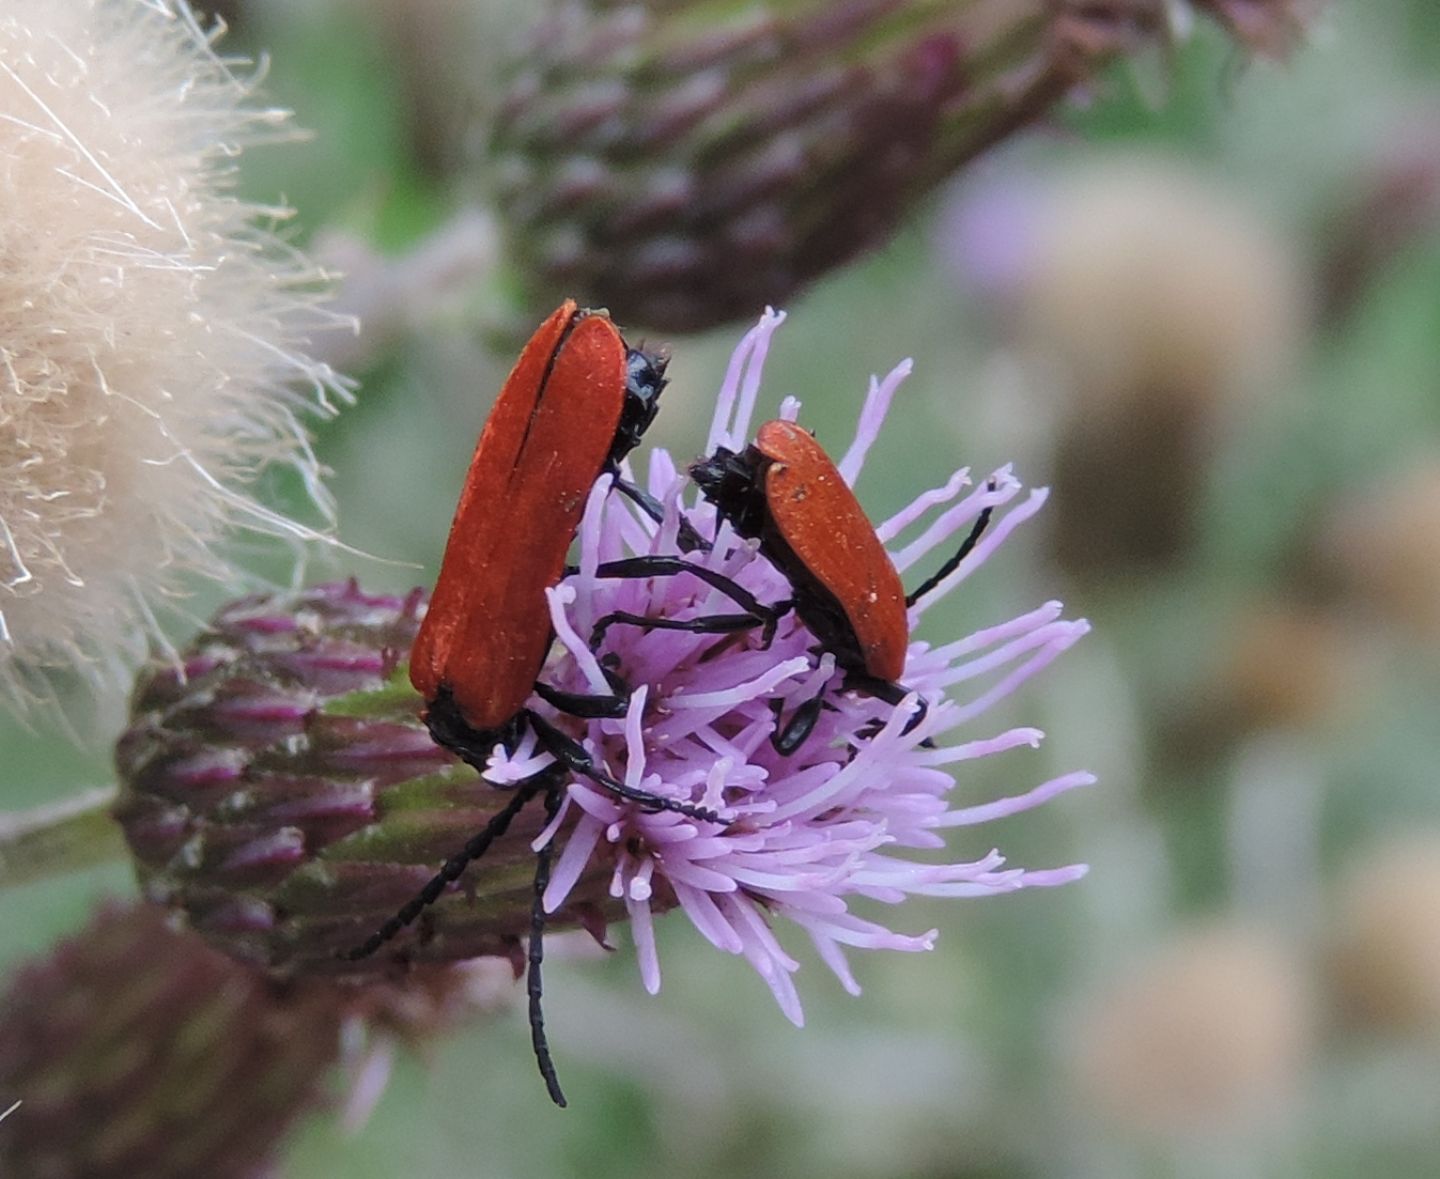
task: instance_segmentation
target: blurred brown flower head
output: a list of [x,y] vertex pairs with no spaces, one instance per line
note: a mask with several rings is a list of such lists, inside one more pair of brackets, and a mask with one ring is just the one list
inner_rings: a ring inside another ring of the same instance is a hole
[[1282,1109],[1293,1096],[1311,1046],[1313,1017],[1309,992],[1299,963],[1271,936],[1227,923],[1180,935],[1158,949],[1127,976],[1095,996],[1081,1013],[1070,1071],[1078,1093],[1108,1121],[1131,1136],[1189,1136],[1222,1132],[1262,1122]]
[[1344,193],[1326,218],[1320,238],[1317,285],[1324,321],[1334,326],[1365,305],[1367,297],[1383,285],[1394,269],[1415,256],[1440,230],[1440,108],[1433,95],[1397,115],[1378,134],[1370,157],[1347,178]]
[[1163,567],[1189,549],[1211,459],[1220,443],[1262,396],[1273,396],[1293,362],[1308,314],[1299,267],[1287,242],[1231,197],[1177,164],[1157,159],[1118,158],[1096,163],[1052,187],[1035,219],[1018,301],[1018,335],[1026,352],[1041,362],[1060,404],[1055,477],[1059,510],[1052,533],[1059,561],[1073,572],[1104,575]]
[[1334,580],[1336,587],[1380,618],[1427,645],[1440,645],[1440,453],[1425,453],[1362,490],[1343,495],[1326,525],[1319,530],[1311,557],[1321,575]]
[[1360,633],[1346,614],[1293,597],[1274,593],[1249,600],[1236,608],[1212,639],[1208,669],[1198,670],[1162,703],[1157,732],[1158,750],[1164,764],[1174,767],[1203,763],[1233,751],[1238,744],[1266,730],[1313,734],[1353,713],[1358,700],[1364,700],[1371,676]]
[[1348,1016],[1393,1033],[1422,1036],[1432,1043],[1440,1042],[1440,835],[1433,830],[1396,834],[1357,854],[1341,882],[1336,901],[1331,960],[1334,981]]

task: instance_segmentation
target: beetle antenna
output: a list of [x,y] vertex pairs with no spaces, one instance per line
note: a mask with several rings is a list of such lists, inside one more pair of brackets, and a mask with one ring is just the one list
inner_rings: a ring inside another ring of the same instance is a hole
[[615,719],[625,717],[629,703],[629,690],[614,672],[602,667],[601,669],[614,691],[609,695],[601,695],[568,692],[557,689],[541,681],[536,681],[534,688],[536,695],[561,712],[583,719]]
[[[545,1031],[542,1003],[543,988],[542,975],[543,943],[546,915],[543,898],[550,879],[553,850],[553,839],[537,852],[528,951],[527,987],[529,1023],[533,1049],[538,1067],[549,1096],[558,1107],[565,1108],[567,1102],[560,1085]],[[559,809],[561,798],[558,780],[552,778],[546,792],[544,802],[547,828],[552,824]]]
[[[907,608],[912,607],[922,598],[953,572],[975,547],[988,526],[993,512],[993,507],[987,506],[979,515],[969,534],[956,552],[929,578],[920,585],[917,589],[906,596],[905,603]],[[996,482],[992,479],[987,484],[987,490],[996,491]]]
[[[656,498],[620,475],[617,471],[613,476],[612,487],[632,502],[648,517],[658,525],[664,522],[664,508]],[[681,552],[709,552],[712,546],[694,527],[682,512],[678,518],[678,531],[676,543]]]
[[648,630],[668,630],[699,634],[730,634],[765,626],[768,632],[774,625],[770,622],[761,623],[750,614],[716,614],[687,620],[659,619],[626,611],[614,611],[599,618],[592,630],[589,645],[592,651],[597,650],[602,643],[610,626],[617,624],[633,625]]
[[767,606],[732,579],[706,566],[668,554],[651,554],[600,562],[593,576],[604,579],[655,577],[687,574],[696,577],[727,597],[754,619],[754,625],[770,628],[790,609],[790,602]]
[[357,961],[372,955],[414,921],[426,908],[436,902],[450,884],[460,877],[468,865],[483,856],[493,842],[504,835],[514,818],[543,787],[552,792],[558,787],[558,775],[548,768],[520,783],[503,809],[496,813],[481,831],[467,841],[461,851],[451,857],[431,880],[361,945],[340,955],[346,960]]

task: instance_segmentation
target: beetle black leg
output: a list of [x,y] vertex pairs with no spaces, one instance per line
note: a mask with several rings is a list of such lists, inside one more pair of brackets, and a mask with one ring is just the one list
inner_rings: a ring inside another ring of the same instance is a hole
[[[955,570],[964,559],[973,549],[988,526],[994,509],[986,506],[978,516],[971,531],[955,553],[932,576],[927,579],[914,591],[906,595],[905,603],[907,608],[913,606]],[[993,479],[987,483],[987,490],[994,491],[997,485]]]
[[771,626],[769,622],[761,624],[750,614],[730,614],[710,615],[688,620],[654,618],[625,611],[617,611],[606,615],[597,621],[591,633],[590,646],[592,650],[598,649],[611,625],[622,623],[654,630],[669,630],[700,634],[717,634],[732,633],[752,629],[757,625]]
[[783,705],[779,700],[772,701],[771,705],[776,717],[776,728],[770,739],[773,748],[783,756],[790,756],[803,744],[813,730],[823,709],[824,699],[823,692],[800,704],[785,724],[779,723]]
[[606,669],[602,668],[615,691],[612,695],[595,695],[565,692],[539,681],[534,686],[535,693],[559,711],[583,719],[612,719],[624,716],[628,708],[629,692],[623,682]]
[[[529,1023],[534,1054],[549,1096],[557,1106],[563,1108],[568,1104],[560,1086],[545,1032],[542,1003],[543,986],[542,977],[543,943],[546,915],[543,899],[550,878],[553,850],[553,839],[537,852],[528,951],[527,988]],[[558,781],[552,780],[547,789],[544,802],[547,826],[554,821],[560,805],[560,791]]]
[[729,577],[680,557],[665,555],[648,555],[621,559],[600,564],[595,575],[603,579],[656,577],[689,574],[703,581],[729,598],[754,620],[753,625],[764,627],[763,643],[767,648],[773,640],[775,626],[794,605],[790,600],[767,606]]
[[[773,748],[784,757],[795,753],[810,736],[825,706],[824,691],[798,706],[787,722],[781,723],[782,703],[778,700],[771,701],[771,707],[776,716],[776,728],[770,739]],[[860,675],[851,675],[846,677],[845,688],[866,694],[897,708],[911,691],[903,685]],[[908,735],[928,715],[928,703],[923,696],[917,696],[917,706],[902,731]],[[933,743],[928,737],[920,743],[926,748],[933,747]]]
[[[664,523],[664,508],[656,498],[617,474],[613,479],[613,487],[628,499],[657,524]],[[712,545],[700,535],[682,512],[678,518],[678,530],[676,542],[681,552],[710,551]]]
[[[901,684],[862,675],[847,676],[846,687],[862,692],[897,708],[912,690]],[[923,696],[917,694],[917,705],[901,733],[908,734],[915,729],[928,714],[928,703]]]
[[640,804],[651,812],[670,811],[701,821],[722,824],[724,820],[713,810],[661,796],[627,785],[604,772],[580,743],[562,732],[541,716],[529,712],[530,721],[542,746],[570,771],[590,779],[617,797]]
[[504,835],[514,818],[543,787],[552,793],[559,787],[555,771],[548,769],[516,786],[513,795],[504,808],[495,814],[481,831],[471,838],[410,901],[403,906],[361,945],[341,955],[347,960],[358,961],[371,955],[398,934],[441,896],[449,884],[458,879],[469,864],[481,857],[495,840]]

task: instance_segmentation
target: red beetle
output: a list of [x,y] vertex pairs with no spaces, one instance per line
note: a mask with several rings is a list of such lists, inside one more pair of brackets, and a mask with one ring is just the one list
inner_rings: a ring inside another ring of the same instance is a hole
[[[624,716],[628,690],[612,677],[613,695],[591,696],[560,692],[537,680],[553,636],[545,591],[559,582],[567,570],[566,557],[592,487],[603,474],[657,519],[661,509],[650,497],[618,477],[618,465],[653,420],[664,383],[664,359],[627,346],[616,327],[604,314],[581,311],[569,300],[545,321],[527,344],[495,402],[475,450],[452,524],[439,576],[411,651],[409,679],[428,704],[423,717],[435,739],[481,771],[497,743],[512,748],[528,724],[544,747],[568,770],[591,778],[621,798],[715,822],[715,812],[630,787],[603,772],[581,745],[524,705],[533,691],[560,710],[581,717]],[[746,613],[721,616],[715,630],[761,625],[771,612],[729,579],[679,557],[651,556],[601,564],[597,577],[624,577],[690,573],[735,598]]]
[[[556,763],[518,786],[504,808],[439,870],[419,893],[346,958],[368,957],[410,924],[504,833],[523,807],[543,793],[548,816],[556,814],[565,771],[587,776],[616,795],[652,809],[672,810],[703,821],[720,821],[711,810],[628,786],[602,770],[581,744],[526,706],[532,691],[560,711],[581,717],[624,716],[629,689],[609,671],[612,696],[564,693],[537,681],[553,638],[546,592],[566,575],[566,556],[596,479],[609,476],[614,486],[658,522],[663,510],[654,499],[619,477],[618,465],[654,419],[664,382],[665,359],[628,346],[609,317],[565,301],[531,337],[495,401],[475,449],[448,538],[441,571],[411,651],[409,679],[426,702],[424,720],[434,739],[482,772],[496,744],[513,749],[528,725]],[[659,555],[604,563],[596,572],[601,578],[693,574],[735,599],[742,611],[684,625],[719,632],[775,623],[776,614],[726,577],[676,556]],[[546,1044],[540,1005],[545,892],[552,853],[548,846],[537,855],[529,951],[530,1020],[536,1056],[552,1099],[565,1105]],[[684,519],[677,540],[682,551],[706,546]]]
[[[505,808],[442,867],[430,882],[362,945],[345,955],[353,961],[368,956],[408,925],[505,831],[524,805],[541,793],[553,817],[565,771],[587,776],[622,798],[716,822],[715,812],[625,785],[600,768],[582,745],[525,705],[533,691],[562,711],[584,717],[624,715],[627,690],[612,678],[613,696],[587,696],[558,692],[537,681],[553,637],[546,592],[565,575],[567,553],[595,481],[609,473],[618,488],[658,519],[659,504],[618,478],[618,465],[653,419],[664,382],[664,359],[628,347],[615,326],[604,314],[582,311],[568,300],[544,322],[527,344],[497,398],[477,444],[449,535],[441,571],[411,651],[410,681],[426,701],[424,719],[434,739],[482,772],[497,743],[513,749],[527,725],[556,760],[554,765],[517,787]],[[541,900],[548,879],[551,853],[548,847],[538,855],[529,957],[530,1015],[536,1055],[553,1100],[564,1105],[546,1045],[540,1009],[541,938],[545,916]],[[601,567],[601,576],[693,572],[763,612],[759,603],[729,582],[678,558],[660,557],[633,572],[624,561]],[[727,616],[757,626],[759,616]]]
[[[907,596],[892,560],[844,477],[811,433],[792,421],[776,420],[762,424],[753,443],[738,455],[724,447],[689,468],[693,482],[742,537],[759,540],[761,551],[791,583],[795,612],[846,674],[846,684],[897,706],[910,691],[901,684],[909,638],[908,608],[947,577],[972,550],[989,521],[992,509],[986,508],[957,552],[915,591]],[[781,754],[794,752],[819,720],[822,698],[803,703],[788,723],[778,727],[771,740]],[[925,715],[924,699],[907,726],[913,728]]]
[[531,337],[496,400],[476,446],[450,532],[440,573],[411,653],[410,680],[433,710],[453,710],[456,719],[476,734],[498,734],[519,718],[552,639],[545,590],[561,580],[568,550],[594,481],[633,447],[655,413],[663,366],[638,352],[651,368],[630,387],[626,344],[609,318],[580,311],[568,300]]

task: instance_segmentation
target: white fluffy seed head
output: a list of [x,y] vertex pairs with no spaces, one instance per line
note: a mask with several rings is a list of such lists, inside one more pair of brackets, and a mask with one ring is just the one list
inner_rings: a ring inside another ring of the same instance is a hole
[[54,674],[82,671],[98,682],[113,682],[149,644],[156,604],[179,593],[195,574],[234,584],[239,578],[214,545],[233,524],[301,538],[315,534],[250,500],[243,490],[271,462],[296,466],[322,514],[328,506],[298,413],[348,395],[346,383],[302,353],[308,334],[335,321],[316,305],[325,277],[260,224],[278,213],[238,199],[231,190],[235,157],[245,144],[286,135],[285,113],[253,104],[249,85],[232,74],[183,0],[9,0],[0,16],[0,693],[19,705],[48,693]]

